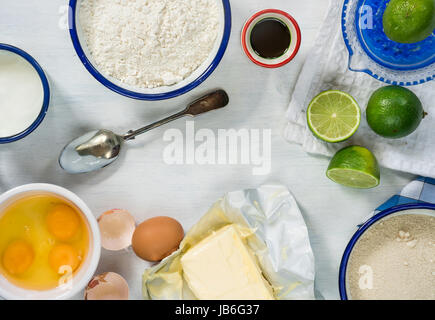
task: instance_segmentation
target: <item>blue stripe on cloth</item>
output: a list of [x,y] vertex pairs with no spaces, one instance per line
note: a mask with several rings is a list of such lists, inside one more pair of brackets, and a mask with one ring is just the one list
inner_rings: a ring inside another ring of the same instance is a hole
[[419,198],[421,201],[430,202],[435,202],[435,185],[430,183],[425,182],[423,185],[423,187]]
[[434,178],[424,177],[419,177],[415,180],[424,181],[422,182],[430,184],[435,185],[435,180]]
[[394,206],[405,204],[414,203],[435,203],[435,179],[426,177],[421,177],[421,176],[416,179],[416,181],[424,182],[417,185],[410,183],[406,192],[404,192],[408,195],[412,194],[413,198],[403,196],[399,195],[395,195],[390,198],[384,203],[375,209],[375,213],[388,209]]
[[375,212],[377,212],[385,210],[398,205],[412,203],[424,203],[424,201],[419,200],[401,196],[399,195],[395,195],[389,199],[384,203],[382,205],[375,209]]

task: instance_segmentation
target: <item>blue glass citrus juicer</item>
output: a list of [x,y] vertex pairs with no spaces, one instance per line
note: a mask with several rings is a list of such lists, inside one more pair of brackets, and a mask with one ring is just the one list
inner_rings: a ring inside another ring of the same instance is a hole
[[406,86],[421,84],[435,79],[435,35],[433,34],[424,40],[413,44],[404,44],[390,40],[383,31],[383,15],[389,0],[345,0],[343,7],[342,20],[342,30],[345,43],[349,52],[349,69],[353,71],[364,72],[385,83]]

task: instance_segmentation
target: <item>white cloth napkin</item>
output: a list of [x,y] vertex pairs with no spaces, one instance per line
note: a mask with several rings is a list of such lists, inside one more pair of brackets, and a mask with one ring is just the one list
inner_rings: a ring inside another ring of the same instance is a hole
[[[408,87],[421,99],[425,110],[428,114],[418,129],[408,137],[396,140],[386,139],[377,135],[369,128],[365,118],[365,108],[371,93],[378,88],[387,85],[361,72],[353,72],[348,69],[348,52],[345,46],[341,31],[341,17],[343,0],[331,0],[327,16],[321,28],[313,48],[308,56],[298,80],[287,113],[288,124],[283,135],[288,141],[301,144],[304,150],[310,153],[331,156],[339,149],[347,145],[363,145],[373,152],[382,166],[393,169],[421,175],[435,177],[435,81],[420,85]],[[336,89],[350,93],[358,102],[363,112],[360,127],[356,134],[346,142],[335,144],[329,144],[315,138],[307,127],[306,120],[306,108],[313,97],[323,90]]]

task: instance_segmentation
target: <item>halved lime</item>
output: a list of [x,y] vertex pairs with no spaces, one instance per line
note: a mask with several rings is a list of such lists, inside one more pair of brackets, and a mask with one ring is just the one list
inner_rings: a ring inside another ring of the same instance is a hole
[[327,170],[327,176],[333,181],[337,183],[348,187],[364,189],[372,188],[378,186],[380,182],[380,170],[376,157],[367,149],[360,146],[349,146],[338,151],[332,159]]
[[336,90],[329,90],[321,93],[314,98],[309,105],[307,111],[307,121],[309,127],[315,136],[325,141],[334,143],[346,140],[352,136],[357,130],[360,124],[361,112],[359,105],[352,96],[344,92]]

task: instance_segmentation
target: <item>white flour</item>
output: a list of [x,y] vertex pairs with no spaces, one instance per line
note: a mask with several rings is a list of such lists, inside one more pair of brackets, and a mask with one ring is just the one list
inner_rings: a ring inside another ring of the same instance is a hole
[[82,0],[79,17],[89,50],[99,70],[129,85],[142,88],[153,88],[164,85],[172,85],[186,78],[204,62],[213,48],[216,40],[220,24],[220,9],[216,0]]

